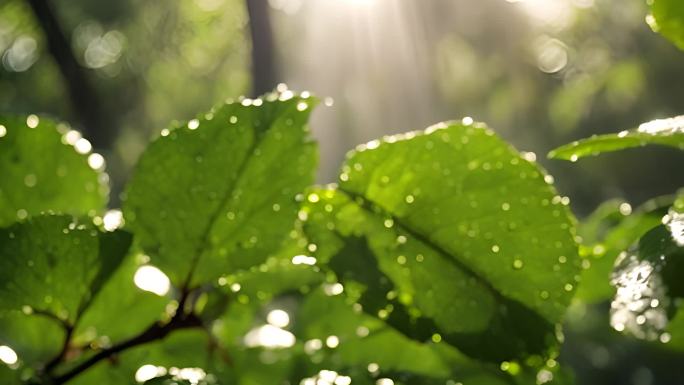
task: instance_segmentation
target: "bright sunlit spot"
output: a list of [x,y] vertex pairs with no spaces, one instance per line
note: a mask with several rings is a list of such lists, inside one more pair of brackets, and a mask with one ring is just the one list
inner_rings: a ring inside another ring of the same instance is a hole
[[315,265],[316,263],[316,259],[317,258],[304,255],[296,255],[291,259],[292,264],[297,265]]
[[246,346],[251,347],[280,348],[287,348],[293,346],[295,343],[296,339],[294,335],[288,331],[272,325],[266,324],[255,328],[249,331],[245,336],[243,341]]
[[136,371],[135,376],[135,380],[140,383],[143,383],[157,377],[165,375],[167,372],[166,368],[158,366],[148,364],[142,366]]
[[4,345],[3,345],[1,346],[0,347],[0,361],[1,361],[8,365],[13,365],[17,363],[18,359],[18,357],[16,353],[13,349],[8,346]]
[[161,296],[166,295],[170,289],[170,281],[166,274],[165,274],[158,268],[151,265],[145,265],[140,267],[139,267],[134,276],[134,282],[136,286],[142,290],[151,292]]
[[79,138],[74,144],[75,151],[81,154],[85,154],[89,153],[92,149],[92,145],[88,140],[84,138]]
[[90,154],[87,161],[88,161],[88,165],[94,170],[100,171],[104,169],[105,164],[105,160],[103,156],[101,154],[97,153],[93,153],[91,154]]
[[105,230],[109,231],[113,231],[120,227],[123,223],[123,215],[121,210],[114,209],[116,210],[110,210],[106,212],[103,218],[103,226]]
[[158,366],[147,364],[139,367],[135,374],[135,380],[140,383],[143,383],[158,377],[167,375],[171,376],[173,380],[187,381],[189,383],[193,385],[199,384],[207,375],[203,369],[199,368],[180,368],[174,367],[166,368],[162,366]]
[[267,322],[272,325],[281,328],[288,326],[290,319],[288,313],[280,309],[276,309],[269,312],[267,316]]

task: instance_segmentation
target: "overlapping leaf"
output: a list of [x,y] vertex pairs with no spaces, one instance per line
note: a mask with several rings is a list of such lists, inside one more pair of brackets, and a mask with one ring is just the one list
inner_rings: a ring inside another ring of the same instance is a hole
[[66,321],[73,322],[117,267],[126,253],[131,242],[131,236],[124,232],[101,233],[92,227],[76,224],[71,216],[48,215],[33,218],[0,231],[0,310],[22,310],[27,313],[36,312],[46,312]]
[[522,358],[545,353],[555,340],[555,324],[561,320],[574,288],[579,270],[579,259],[571,230],[573,221],[562,200],[546,182],[543,171],[512,149],[481,124],[446,123],[429,129],[424,133],[412,133],[369,143],[350,154],[342,169],[339,186],[311,191],[307,198],[309,203],[302,214],[308,216],[305,229],[319,260],[327,261],[344,284],[348,294],[357,299],[365,311],[381,318],[407,335],[420,340],[443,339],[474,357],[497,361]]
[[65,330],[73,326],[112,274],[117,270],[131,243],[131,235],[121,231],[101,233],[91,225],[77,224],[71,216],[48,215],[31,218],[5,229],[0,229],[0,344],[6,344],[15,349],[23,362],[32,365],[55,357],[62,348]]
[[297,208],[294,196],[311,183],[316,165],[316,146],[310,139],[306,124],[314,99],[295,97],[288,93],[270,95],[257,101],[246,100],[241,103],[228,103],[199,119],[191,121],[185,126],[166,131],[143,154],[128,188],[124,210],[126,221],[156,265],[166,272],[176,286],[206,282],[227,273],[259,264],[278,247],[291,227]]
[[643,339],[669,342],[671,335],[666,332],[669,321],[676,311],[677,303],[684,295],[684,282],[681,278],[684,273],[684,215],[673,210],[663,219],[663,224],[656,227],[643,236],[633,250],[623,253],[613,274],[612,283],[616,288],[616,294],[611,305],[611,325],[617,330],[626,332]]
[[671,118],[654,120],[640,125],[637,129],[623,131],[619,133],[593,136],[589,138],[573,142],[555,149],[550,152],[548,156],[552,158],[575,161],[583,157],[621,150],[629,148],[638,147],[650,144],[655,144],[684,149],[684,115]]
[[679,0],[649,0],[651,14],[647,19],[648,23],[654,31],[660,33],[671,41],[681,49],[684,50],[684,4]]
[[619,200],[605,202],[588,218],[578,226],[578,234],[582,238],[581,255],[584,258],[582,262],[583,268],[582,279],[575,297],[589,303],[607,300],[614,296],[615,290],[610,283],[610,278],[615,261],[619,254],[627,249],[643,235],[656,226],[661,223],[662,217],[666,214],[672,202],[672,196],[663,196],[649,201],[634,209],[627,203]]
[[[78,132],[70,130],[66,125],[59,125],[49,120],[32,115],[28,117],[0,117],[0,187],[0,226],[6,226],[20,219],[46,211],[61,212],[74,215],[93,214],[103,209],[108,197],[107,175],[90,167],[88,161],[90,145]],[[95,154],[90,163],[101,170],[101,157]]]

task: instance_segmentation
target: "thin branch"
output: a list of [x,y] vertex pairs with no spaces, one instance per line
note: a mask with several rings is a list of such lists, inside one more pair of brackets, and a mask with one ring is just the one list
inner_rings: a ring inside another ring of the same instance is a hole
[[258,96],[274,89],[278,82],[278,73],[275,58],[275,48],[272,27],[269,17],[269,6],[267,0],[245,0],[248,14],[252,45],[252,96]]
[[101,361],[109,358],[118,353],[129,349],[138,346],[163,339],[169,334],[174,331],[184,329],[202,327],[202,320],[193,313],[185,313],[184,308],[188,293],[184,293],[179,303],[176,313],[168,323],[157,322],[148,327],[145,331],[130,339],[122,342],[111,347],[100,351],[64,374],[53,378],[51,383],[57,385],[63,384]]
[[68,321],[58,317],[58,316],[53,313],[49,311],[38,309],[31,309],[30,313],[27,314],[42,316],[52,320],[58,323],[63,327],[66,332],[70,329],[73,329],[73,325],[68,322]]
[[45,373],[51,373],[63,360],[67,355],[71,341],[71,338],[73,334],[74,328],[70,326],[67,326],[63,345],[61,351],[51,360],[45,365],[44,370]]

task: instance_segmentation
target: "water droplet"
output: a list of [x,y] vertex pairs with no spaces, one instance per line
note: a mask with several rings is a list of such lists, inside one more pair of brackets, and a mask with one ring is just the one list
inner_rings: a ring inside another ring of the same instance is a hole
[[494,253],[498,253],[500,251],[500,247],[496,244],[492,246],[491,249]]
[[35,174],[27,174],[24,179],[24,184],[28,187],[34,187],[37,183],[37,178]]
[[32,114],[28,116],[26,120],[26,123],[29,128],[36,128],[39,124],[39,119],[36,115]]
[[4,125],[0,125],[0,138],[5,136],[7,134],[7,130],[5,126]]
[[513,268],[517,270],[522,269],[524,265],[524,262],[520,259],[515,259],[513,262]]
[[27,218],[28,214],[28,212],[24,209],[21,209],[17,210],[17,218],[21,220]]
[[197,119],[192,119],[187,123],[187,127],[191,130],[194,130],[198,128],[200,124],[199,120]]

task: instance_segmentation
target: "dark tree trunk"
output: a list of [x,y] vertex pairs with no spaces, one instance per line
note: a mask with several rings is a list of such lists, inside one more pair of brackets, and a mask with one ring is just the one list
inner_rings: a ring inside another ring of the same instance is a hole
[[85,69],[79,64],[74,56],[70,43],[60,26],[59,22],[48,0],[27,0],[29,5],[44,33],[47,43],[47,49],[56,62],[61,73],[71,101],[73,112],[85,135],[92,143],[95,148],[106,148],[111,146],[110,140],[113,130],[107,118],[103,114],[103,107]]
[[273,33],[269,17],[269,9],[268,0],[246,0],[252,44],[252,95],[257,96],[273,90],[278,82],[278,76],[277,67],[275,60]]

